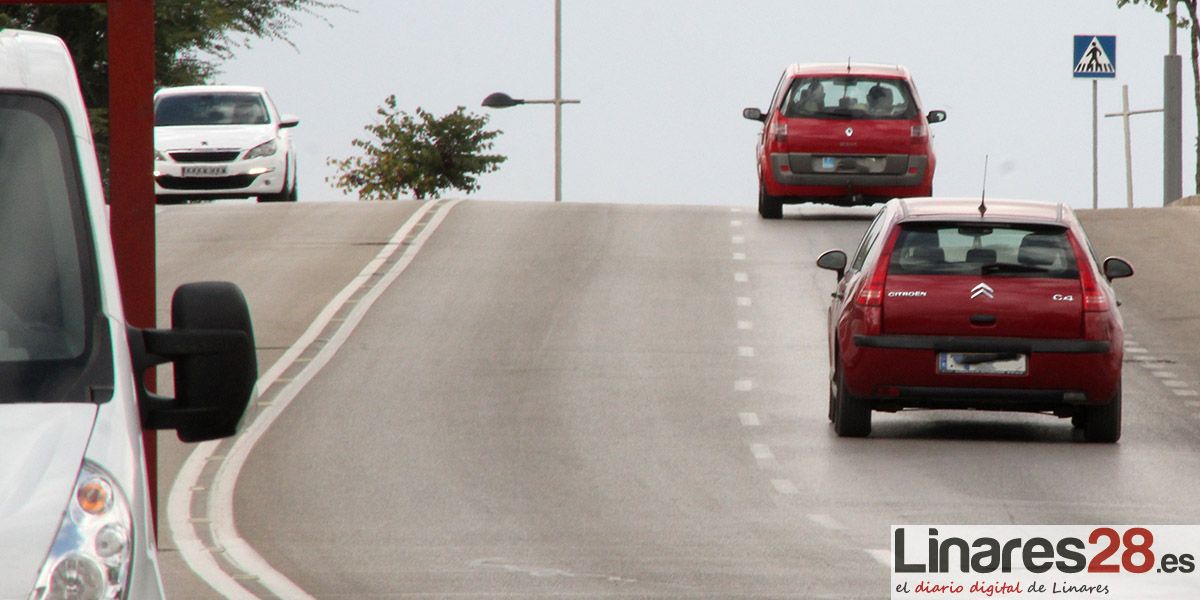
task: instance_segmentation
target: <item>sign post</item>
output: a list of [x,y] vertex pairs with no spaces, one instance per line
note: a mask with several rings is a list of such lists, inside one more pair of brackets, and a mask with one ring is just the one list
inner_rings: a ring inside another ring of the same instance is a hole
[[1073,47],[1073,78],[1092,78],[1092,143],[1093,172],[1092,176],[1093,190],[1093,208],[1098,208],[1098,93],[1097,79],[1102,78],[1116,78],[1116,35],[1075,35]]

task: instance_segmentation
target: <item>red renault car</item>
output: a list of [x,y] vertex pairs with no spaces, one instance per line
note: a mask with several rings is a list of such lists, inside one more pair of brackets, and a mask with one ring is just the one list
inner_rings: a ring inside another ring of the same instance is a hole
[[912,198],[888,201],[869,228],[852,258],[840,250],[826,251],[816,265],[837,272],[838,282],[829,311],[830,385],[829,415],[839,436],[863,437],[870,433],[872,411],[896,411],[908,408],[961,408],[1051,413],[1072,419],[1087,441],[1115,443],[1121,435],[1121,372],[1123,356],[1123,326],[1111,280],[1133,275],[1133,267],[1120,257],[1098,261],[1073,211],[1067,205],[1006,200]]
[[845,64],[792,65],[782,74],[766,113],[756,108],[744,108],[743,117],[764,123],[757,151],[759,178],[759,213],[764,219],[781,219],[783,203],[817,202],[842,205],[873,204],[897,197],[931,196],[936,159],[930,143],[929,124],[945,120],[947,114],[939,109],[925,114],[908,70],[900,66]]

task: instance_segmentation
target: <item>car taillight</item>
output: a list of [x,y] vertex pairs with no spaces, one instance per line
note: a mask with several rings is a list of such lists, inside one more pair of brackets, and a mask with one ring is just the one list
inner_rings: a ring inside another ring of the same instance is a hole
[[923,124],[919,124],[911,127],[911,137],[915,139],[916,138],[923,138],[927,136],[927,127]]
[[1107,313],[1109,309],[1108,299],[1100,285],[1096,273],[1096,268],[1084,246],[1071,235],[1071,240],[1080,276],[1080,282],[1082,295],[1083,327],[1084,339],[1093,340],[1102,340],[1108,338],[1109,319]]
[[879,335],[882,331],[882,313],[884,293],[887,272],[889,267],[892,250],[898,235],[898,230],[893,230],[889,235],[882,248],[880,258],[872,272],[856,297],[856,304],[861,307],[864,323],[863,333],[867,335]]
[[775,143],[784,143],[787,141],[788,131],[788,127],[786,123],[777,122],[772,125],[772,138]]

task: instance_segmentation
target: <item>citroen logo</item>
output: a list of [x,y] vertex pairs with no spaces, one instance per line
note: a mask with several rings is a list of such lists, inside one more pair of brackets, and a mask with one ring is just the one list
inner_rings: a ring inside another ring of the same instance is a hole
[[847,127],[845,130],[845,134],[848,138],[852,136],[854,131],[852,127]]
[[990,299],[994,299],[994,289],[982,282],[972,289],[970,298],[974,299],[981,296],[985,296]]

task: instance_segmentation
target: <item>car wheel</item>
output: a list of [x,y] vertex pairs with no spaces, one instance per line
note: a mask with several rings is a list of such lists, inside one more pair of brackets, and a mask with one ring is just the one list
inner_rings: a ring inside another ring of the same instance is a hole
[[1086,407],[1077,407],[1075,412],[1071,417],[1071,421],[1073,428],[1083,428],[1086,423],[1086,417],[1087,411]]
[[1088,406],[1085,413],[1083,431],[1085,441],[1093,443],[1114,443],[1118,441],[1121,435],[1122,411],[1122,395],[1119,386],[1113,398],[1108,404]]
[[782,202],[766,193],[765,186],[760,184],[758,203],[758,209],[760,216],[764,219],[782,219]]
[[[829,383],[829,395],[828,418],[830,422],[834,422],[836,417],[837,397],[837,392],[839,389],[839,375],[836,371],[836,366],[835,366],[830,374]],[[838,364],[835,353],[834,365]]]
[[871,432],[871,409],[865,400],[852,397],[847,391],[844,381],[844,374],[839,367],[837,378],[836,404],[833,422],[835,431],[839,437],[866,437]]

